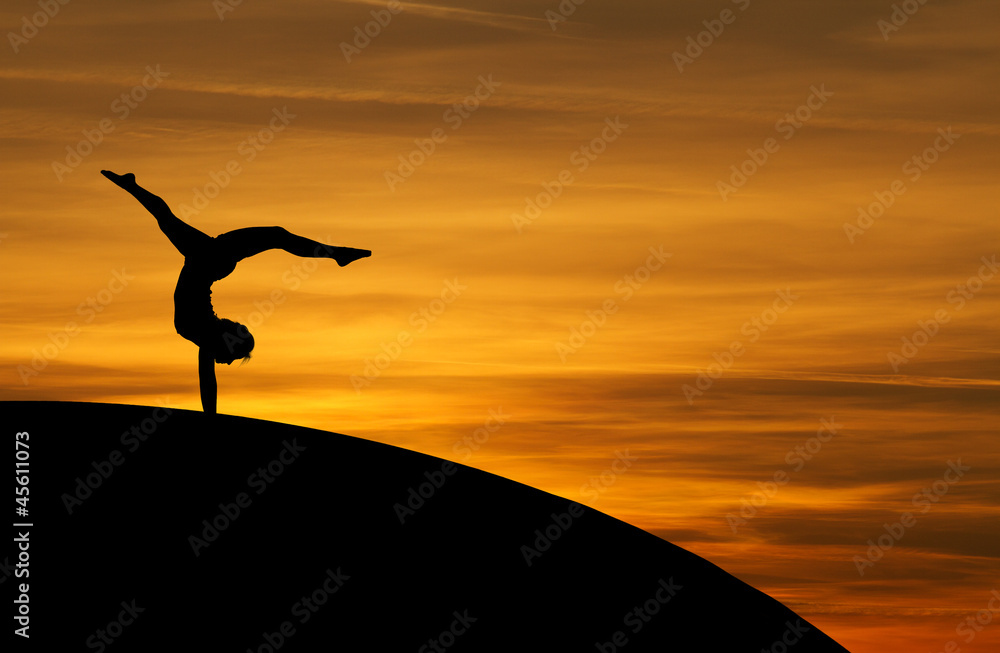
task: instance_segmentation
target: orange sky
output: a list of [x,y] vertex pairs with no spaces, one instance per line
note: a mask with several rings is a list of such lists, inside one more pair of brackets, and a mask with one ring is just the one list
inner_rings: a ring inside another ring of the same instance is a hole
[[[1,172],[8,190],[0,222],[0,265],[8,291],[0,298],[2,399],[100,401],[199,409],[195,347],[172,331],[172,291],[182,260],[138,204],[98,174],[101,168],[131,173],[207,234],[274,223],[311,238],[374,250],[373,257],[343,268],[268,251],[213,287],[217,313],[249,324],[258,344],[249,365],[218,370],[221,412],[336,430],[456,460],[593,506],[690,549],[789,605],[856,653],[942,650],[954,640],[963,652],[992,651],[1000,644],[1000,612],[989,614],[991,591],[1000,589],[1000,449],[995,428],[1000,384],[996,215],[998,10],[988,1],[930,2],[894,20],[892,3],[737,0],[708,3],[586,0],[566,17],[555,0],[418,4],[357,1],[67,3],[39,29],[27,28],[39,5],[19,0],[1,11],[8,42],[0,67]],[[887,525],[901,534],[875,563],[857,568]],[[757,513],[738,523],[742,500],[757,502]],[[981,630],[960,625],[983,609]]]

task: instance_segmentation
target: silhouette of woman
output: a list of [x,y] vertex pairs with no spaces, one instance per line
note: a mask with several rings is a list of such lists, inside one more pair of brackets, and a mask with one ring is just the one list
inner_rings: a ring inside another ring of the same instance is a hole
[[214,364],[232,364],[237,358],[249,359],[255,340],[244,325],[216,316],[211,301],[211,285],[229,275],[239,261],[269,249],[281,249],[300,257],[332,258],[341,266],[372,254],[369,250],[330,246],[293,234],[281,227],[251,227],[234,230],[213,238],[184,222],[174,215],[163,199],[138,185],[132,172],[121,176],[103,169],[102,174],[137,199],[156,219],[161,230],[185,258],[174,294],[175,311],[174,324],[179,335],[198,345],[200,389],[203,410],[207,413],[217,413],[217,385]]

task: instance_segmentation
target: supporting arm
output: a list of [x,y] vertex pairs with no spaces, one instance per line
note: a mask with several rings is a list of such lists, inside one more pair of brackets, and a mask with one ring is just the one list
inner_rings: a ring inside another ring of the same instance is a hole
[[215,414],[217,411],[217,382],[215,372],[215,360],[209,349],[205,347],[200,347],[198,361],[201,398],[204,412],[210,414]]

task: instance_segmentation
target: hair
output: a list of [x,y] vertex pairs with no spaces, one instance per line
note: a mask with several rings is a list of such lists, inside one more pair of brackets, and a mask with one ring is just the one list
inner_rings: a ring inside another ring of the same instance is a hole
[[232,355],[243,360],[243,364],[250,360],[255,344],[253,336],[244,325],[227,319],[220,319],[219,341],[216,350],[216,361],[222,355]]

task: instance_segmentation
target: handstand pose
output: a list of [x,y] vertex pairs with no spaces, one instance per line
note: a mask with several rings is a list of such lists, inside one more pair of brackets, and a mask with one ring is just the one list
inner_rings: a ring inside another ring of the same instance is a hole
[[118,175],[105,170],[102,174],[137,199],[156,219],[160,228],[185,259],[174,294],[175,314],[174,322],[177,333],[199,346],[199,371],[201,400],[205,413],[215,413],[217,405],[217,386],[214,363],[231,364],[238,358],[249,359],[255,341],[245,326],[216,316],[211,303],[211,287],[213,283],[228,276],[241,260],[270,249],[281,249],[301,257],[332,258],[341,266],[372,254],[369,250],[330,246],[291,233],[281,227],[253,227],[234,230],[213,238],[184,222],[173,214],[164,200],[138,185],[133,174]]

